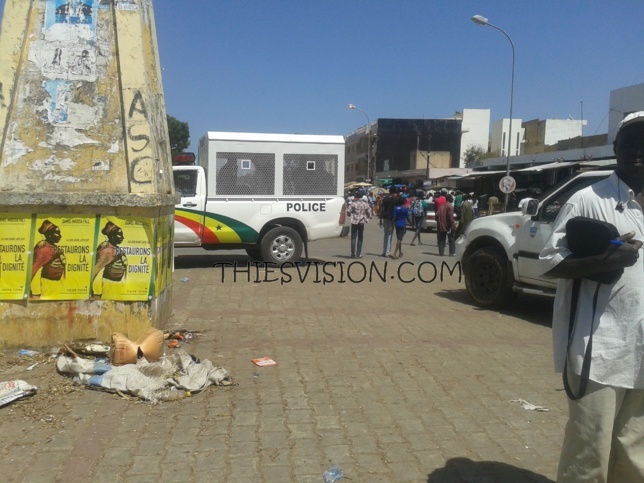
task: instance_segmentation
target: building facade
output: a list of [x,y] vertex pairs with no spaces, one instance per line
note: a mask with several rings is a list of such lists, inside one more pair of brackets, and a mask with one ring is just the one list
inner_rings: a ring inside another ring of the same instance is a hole
[[617,132],[619,124],[624,117],[633,112],[644,110],[644,83],[622,88],[611,91],[610,95],[608,116],[609,120],[608,133],[608,141],[612,143]]
[[[364,127],[349,135],[346,140],[346,154],[345,179],[349,181],[369,178],[366,160],[370,159],[375,168],[376,178],[402,178],[417,177],[428,179],[432,168],[458,168],[460,164],[462,119],[377,119],[368,129]],[[371,150],[370,156],[366,155],[368,146]]]
[[557,146],[560,141],[564,141],[583,136],[583,126],[586,125],[586,121],[578,120],[537,119],[524,122],[522,126],[524,130],[524,142],[521,154],[531,154],[548,152],[558,150]]
[[510,127],[510,119],[501,119],[493,123],[490,141],[490,153],[498,153],[500,157],[508,156],[508,148],[510,156],[516,156],[521,154],[521,147],[524,137],[524,132],[521,119],[513,119]]
[[462,120],[461,155],[459,165],[463,169],[465,163],[464,156],[468,149],[475,147],[480,147],[484,152],[488,152],[489,148],[490,130],[490,109],[465,109],[461,112],[457,112],[454,117]]

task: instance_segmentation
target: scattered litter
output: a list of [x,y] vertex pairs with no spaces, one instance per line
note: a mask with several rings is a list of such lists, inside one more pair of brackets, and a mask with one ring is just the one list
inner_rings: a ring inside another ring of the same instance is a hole
[[512,402],[520,403],[523,408],[527,410],[542,412],[550,412],[550,409],[545,407],[533,405],[525,400],[521,399],[517,399],[513,400],[509,400]]
[[343,474],[341,469],[335,466],[328,468],[323,475],[323,479],[324,483],[332,483],[337,481],[343,478]]
[[33,370],[34,368],[40,364],[40,362],[37,362],[28,367],[27,368],[26,370],[29,371]]
[[168,340],[169,339],[190,342],[194,336],[193,332],[183,329],[178,330],[174,330],[167,332],[163,334],[164,339]]
[[76,376],[74,380],[83,384],[118,394],[122,397],[133,396],[154,403],[182,399],[202,390],[211,385],[226,386],[233,383],[225,368],[214,367],[209,360],[200,361],[183,350],[178,349],[168,356],[163,356],[154,362],[149,362],[144,358],[138,359],[136,363],[117,366],[111,365],[106,361],[70,357],[63,355],[58,357],[57,368],[61,373],[71,376]]
[[255,378],[257,378],[261,376],[261,373],[257,372],[255,372],[253,376]]
[[189,278],[187,277],[185,277],[179,280],[182,282],[188,282],[189,280]]
[[278,363],[269,357],[264,357],[256,359],[252,359],[252,361],[255,365],[263,367],[264,366],[274,366]]
[[168,348],[179,348],[180,346],[179,341],[173,339],[168,342]]
[[132,400],[135,398],[128,396],[129,395],[123,393],[119,390],[118,389],[115,391],[117,395],[118,395],[122,398],[128,400]]
[[106,360],[92,360],[79,357],[70,357],[63,355],[58,357],[56,364],[58,371],[63,374],[102,374],[112,369],[112,365]]
[[37,391],[37,387],[33,386],[22,380],[14,380],[12,381],[0,382],[0,407],[6,405],[15,400],[32,395]]
[[34,357],[38,355],[40,353],[37,351],[25,349],[21,349],[18,353],[19,356],[32,357]]
[[159,360],[163,353],[163,343],[164,337],[163,332],[157,329],[150,328],[134,342],[130,340],[122,334],[115,332],[112,335],[113,348],[110,355],[110,362],[114,365],[133,364],[137,362],[137,359],[144,358],[149,362],[153,362]]
[[96,341],[90,342],[84,342],[81,341],[77,342],[72,342],[64,347],[69,351],[77,355],[92,356],[101,357],[105,357],[109,356],[111,348],[108,344],[101,342]]
[[164,402],[175,401],[186,398],[188,393],[186,391],[182,391],[175,388],[171,388],[164,391],[159,394],[159,399]]

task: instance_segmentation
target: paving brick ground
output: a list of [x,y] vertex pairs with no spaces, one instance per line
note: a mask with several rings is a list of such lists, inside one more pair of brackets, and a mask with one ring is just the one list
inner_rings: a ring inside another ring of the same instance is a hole
[[[23,379],[39,385],[38,395],[0,409],[0,457],[4,481],[84,481],[103,482],[126,481],[319,482],[330,464],[337,465],[351,482],[498,482],[549,481],[554,478],[566,414],[566,402],[559,377],[552,372],[550,336],[551,301],[522,297],[514,307],[504,312],[483,311],[472,306],[457,275],[424,283],[433,277],[433,267],[454,259],[436,257],[435,234],[425,235],[426,246],[405,246],[402,261],[388,261],[385,282],[375,273],[371,282],[352,283],[362,278],[363,266],[383,273],[386,260],[381,257],[380,233],[376,224],[368,227],[363,260],[350,267],[348,240],[327,240],[310,245],[316,259],[345,263],[311,270],[303,283],[305,267],[270,274],[254,268],[246,275],[238,265],[236,282],[231,269],[212,268],[214,262],[246,263],[247,258],[239,253],[192,256],[180,251],[176,260],[173,325],[203,333],[188,348],[189,352],[231,371],[235,386],[209,389],[184,400],[154,406],[79,387],[56,374],[52,361],[26,371],[32,360],[19,359],[9,350],[0,359],[0,380]],[[279,366],[259,368],[250,359],[270,355]],[[529,411],[513,400],[521,399],[549,408],[550,412]]]

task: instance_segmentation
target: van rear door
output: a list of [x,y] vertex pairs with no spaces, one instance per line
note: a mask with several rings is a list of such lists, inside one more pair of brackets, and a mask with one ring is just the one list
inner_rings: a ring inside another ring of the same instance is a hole
[[205,207],[207,196],[205,173],[202,167],[196,166],[174,166],[173,170],[175,189],[177,193],[181,195],[181,202],[175,206],[175,221],[174,225],[175,235],[174,246],[201,246],[204,227]]

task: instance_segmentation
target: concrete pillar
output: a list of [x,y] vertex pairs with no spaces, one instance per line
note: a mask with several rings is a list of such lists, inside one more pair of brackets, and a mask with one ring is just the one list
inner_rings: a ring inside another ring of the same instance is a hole
[[150,0],[6,0],[0,36],[0,346],[40,346],[75,339],[96,337],[107,341],[114,330],[135,338],[148,327],[163,325],[171,313],[171,274],[173,234],[174,191],[166,117],[152,6]]

